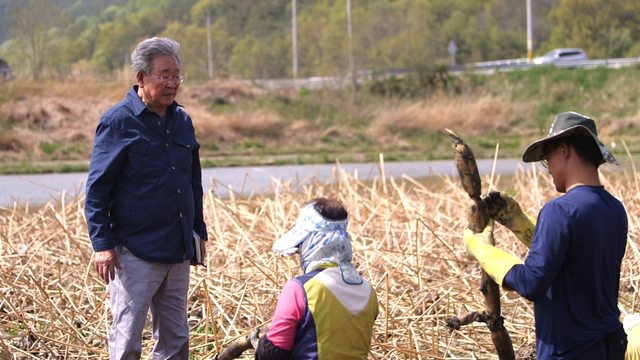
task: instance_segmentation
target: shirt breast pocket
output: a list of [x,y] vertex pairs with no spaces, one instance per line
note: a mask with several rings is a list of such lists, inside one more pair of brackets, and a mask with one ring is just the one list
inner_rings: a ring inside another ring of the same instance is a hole
[[192,157],[193,151],[199,147],[199,144],[194,139],[182,138],[178,138],[173,140],[175,152],[175,160],[178,168],[187,173],[191,173]]
[[129,159],[134,170],[139,176],[148,177],[152,177],[157,176],[165,172],[167,167],[164,159],[166,157],[161,154],[162,148],[162,143],[159,141],[148,141],[130,145],[129,150]]

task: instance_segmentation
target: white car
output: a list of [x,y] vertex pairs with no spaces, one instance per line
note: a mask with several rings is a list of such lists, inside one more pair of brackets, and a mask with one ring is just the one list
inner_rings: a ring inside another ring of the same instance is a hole
[[533,63],[538,65],[543,64],[551,64],[562,61],[574,60],[589,60],[584,50],[580,48],[563,48],[561,49],[555,49],[546,54],[542,56],[533,58]]

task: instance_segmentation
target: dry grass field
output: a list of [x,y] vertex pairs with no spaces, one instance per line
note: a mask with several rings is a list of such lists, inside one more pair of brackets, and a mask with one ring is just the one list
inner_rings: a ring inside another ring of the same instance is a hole
[[[595,118],[602,141],[624,138],[633,153],[640,153],[640,111],[634,100],[626,99],[639,91],[635,82],[630,81],[586,95],[573,103],[554,104],[544,96],[524,96],[520,93],[527,85],[519,83],[514,87],[503,85],[504,77],[492,77],[485,86],[464,85],[462,93],[433,92],[417,97],[382,97],[362,91],[357,93],[357,101],[352,104],[350,95],[342,91],[297,92],[292,90],[270,91],[236,81],[219,81],[201,84],[186,82],[181,87],[178,100],[192,117],[203,157],[212,161],[207,166],[243,166],[247,164],[302,163],[332,162],[335,157],[344,162],[373,162],[381,151],[391,160],[406,161],[451,158],[448,136],[442,136],[444,127],[455,129],[464,137],[472,140],[477,155],[491,157],[496,142],[501,142],[501,157],[518,157],[526,145],[542,135],[555,114],[567,110],[574,110]],[[106,83],[96,78],[58,79],[35,84],[28,81],[16,81],[0,85],[0,173],[24,173],[37,171],[37,165],[57,172],[80,171],[76,164],[88,162],[98,120],[103,113],[123,99],[133,82],[129,72],[118,81]],[[543,88],[554,94],[576,86],[573,81],[560,82]],[[75,164],[76,168],[64,169],[64,163]],[[636,73],[632,72],[625,78],[634,79]],[[613,148],[617,155],[622,155],[621,150]],[[52,163],[61,164],[57,169]]]
[[[254,327],[269,324],[283,283],[301,273],[296,258],[282,258],[270,249],[273,241],[294,225],[302,203],[315,196],[332,196],[345,204],[350,214],[349,228],[354,249],[354,262],[358,270],[377,289],[380,313],[375,325],[369,359],[497,359],[489,333],[484,323],[472,324],[450,333],[445,325],[448,318],[484,308],[480,285],[479,265],[467,258],[461,241],[468,199],[456,177],[445,176],[426,182],[405,177],[395,178],[385,177],[384,162],[377,164],[380,173],[371,180],[347,173],[337,164],[331,181],[301,185],[272,179],[273,194],[255,193],[247,198],[208,191],[205,195],[205,215],[209,233],[207,267],[192,268],[189,302],[189,320],[192,331],[191,350],[193,359],[208,359]],[[23,203],[2,211],[0,222],[0,359],[108,359],[107,341],[110,321],[108,291],[93,269],[92,250],[85,223],[83,199],[80,195],[73,202],[54,201],[39,209],[32,209]],[[629,216],[629,241],[622,269],[619,304],[623,315],[637,311],[640,276],[638,241],[640,233],[640,186],[637,172],[618,171],[601,173],[605,187],[626,205]],[[527,212],[535,215],[546,201],[557,196],[549,175],[530,168],[507,178],[483,176],[483,192],[493,189],[509,190]],[[515,294],[502,291],[503,316],[516,350],[536,340],[532,304]],[[497,246],[525,258],[527,250],[504,228],[497,224],[495,232]],[[143,358],[149,359],[152,345],[151,329],[148,325],[144,332]],[[252,351],[247,351],[242,358],[252,358]]]

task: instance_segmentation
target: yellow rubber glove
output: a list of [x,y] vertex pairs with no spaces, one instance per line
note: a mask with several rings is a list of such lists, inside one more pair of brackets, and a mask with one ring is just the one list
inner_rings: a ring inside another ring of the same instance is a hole
[[625,360],[640,360],[640,314],[630,314],[625,317],[623,323],[624,329],[627,334],[627,338],[628,342],[625,355]]
[[482,233],[474,234],[472,230],[468,228],[464,228],[463,239],[466,252],[469,257],[478,261],[486,273],[498,284],[502,287],[504,278],[510,269],[514,266],[522,263],[518,258],[502,250],[493,247],[494,241],[492,233],[493,229],[493,222],[491,219]]
[[627,334],[628,343],[625,355],[625,360],[640,360],[640,326],[637,326]]
[[517,238],[528,248],[531,246],[536,220],[523,212],[518,202],[505,192],[492,191],[482,199],[487,203],[491,219],[495,220],[512,231]]

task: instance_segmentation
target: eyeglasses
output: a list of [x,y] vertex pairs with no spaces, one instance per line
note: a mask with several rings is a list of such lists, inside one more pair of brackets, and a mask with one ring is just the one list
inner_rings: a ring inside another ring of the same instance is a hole
[[553,146],[544,153],[540,161],[541,165],[546,169],[548,170],[548,161],[547,157],[549,153],[550,153],[561,144],[557,144]]
[[166,84],[167,84],[171,81],[175,84],[179,84],[183,82],[185,78],[185,74],[181,74],[176,76],[157,76],[152,74],[148,74],[158,79],[161,83]]

